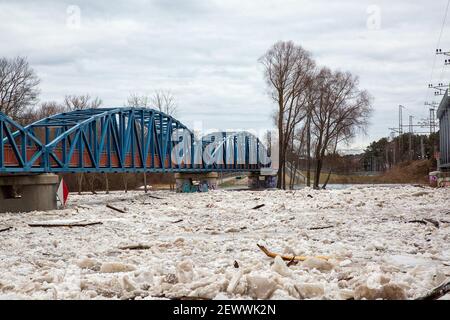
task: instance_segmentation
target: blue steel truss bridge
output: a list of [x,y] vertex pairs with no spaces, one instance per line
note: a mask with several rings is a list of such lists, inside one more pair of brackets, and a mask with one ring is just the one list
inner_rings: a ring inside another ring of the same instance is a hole
[[217,132],[197,139],[192,131],[173,117],[157,110],[146,108],[127,108],[120,107],[79,110],[53,115],[25,126],[21,126],[0,112],[0,175],[44,173],[111,172],[117,173],[128,172],[205,173],[212,172],[250,172],[257,173],[272,166],[266,148],[258,138],[247,132]]

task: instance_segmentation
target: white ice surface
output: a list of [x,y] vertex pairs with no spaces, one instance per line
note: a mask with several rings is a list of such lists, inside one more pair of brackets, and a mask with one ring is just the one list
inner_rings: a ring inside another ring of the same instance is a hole
[[[182,194],[160,191],[148,193],[165,199],[154,199],[140,191],[125,193],[70,195],[68,209],[45,212],[0,214],[0,226],[13,226],[11,230],[0,233],[0,299],[30,298],[35,299],[150,299],[165,297],[193,296],[206,298],[339,299],[362,298],[416,298],[450,278],[450,189],[428,189],[426,194],[417,197],[420,187],[372,187],[327,191],[299,190],[294,192],[276,191],[215,191],[207,193]],[[311,263],[300,263],[287,268],[267,257],[257,248],[256,243],[263,243],[273,252],[308,256],[323,255],[331,257],[332,270],[310,268]],[[83,227],[28,227],[29,222],[56,221],[100,221],[104,224]],[[440,228],[407,221],[429,217],[440,222]],[[150,246],[145,250],[121,250],[120,247],[138,244]],[[128,210],[121,214],[105,207],[106,202]],[[320,226],[334,226],[323,230],[308,230]],[[250,209],[259,204],[266,204],[258,210]],[[239,269],[233,267],[236,260]]]

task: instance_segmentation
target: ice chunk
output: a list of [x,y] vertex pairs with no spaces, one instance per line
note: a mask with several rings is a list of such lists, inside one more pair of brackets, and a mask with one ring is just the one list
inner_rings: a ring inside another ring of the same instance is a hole
[[85,258],[78,260],[76,263],[77,266],[82,269],[95,269],[98,263],[96,260],[89,258]]
[[296,298],[292,296],[287,292],[284,290],[278,289],[272,294],[271,299],[274,300],[292,300]]
[[295,287],[299,293],[301,297],[301,298],[306,299],[322,297],[324,294],[324,288],[323,284],[317,283],[303,283],[299,284],[296,284]]
[[212,299],[218,294],[216,293],[223,291],[225,283],[224,281],[217,281],[213,283],[209,283],[208,285],[200,287],[192,291],[189,295],[191,297],[203,297],[207,298]]
[[274,271],[283,276],[287,277],[291,275],[291,271],[287,266],[286,264],[280,256],[276,256],[274,260],[274,262],[271,268]]
[[261,276],[257,275],[247,275],[248,289],[248,294],[254,298],[259,299],[266,299],[270,298],[273,293],[277,288],[277,284],[272,280],[266,277]]
[[179,282],[184,283],[188,283],[192,281],[194,276],[193,268],[193,264],[191,260],[184,260],[177,264],[176,271],[176,275],[178,279]]
[[356,288],[355,293],[355,299],[362,299],[364,298],[370,300],[380,299],[389,300],[401,300],[406,299],[406,294],[403,288],[398,285],[394,283],[389,283],[384,285],[377,289],[373,288],[370,288],[366,285],[361,285]]
[[123,272],[127,272],[134,271],[136,268],[134,266],[122,263],[116,262],[106,262],[101,265],[100,270],[101,273],[110,273]]
[[339,264],[340,267],[344,267],[348,266],[352,264],[352,261],[350,259],[346,259],[342,261],[339,263]]
[[329,270],[333,269],[333,264],[323,259],[316,258],[314,257],[310,257],[312,258],[308,258],[303,262],[302,266],[308,269],[316,269],[320,271],[331,271]]
[[239,268],[235,273],[232,278],[227,288],[227,292],[231,294],[232,293],[234,292],[243,274],[242,268]]
[[130,292],[136,290],[136,285],[132,282],[128,276],[129,275],[124,275],[121,279],[121,284],[124,291]]
[[354,292],[353,290],[345,289],[341,289],[343,290],[339,290],[339,296],[343,299],[345,300],[354,299]]
[[135,275],[135,281],[140,284],[146,284],[148,285],[153,284],[153,273],[150,271],[140,271],[142,272],[137,272]]

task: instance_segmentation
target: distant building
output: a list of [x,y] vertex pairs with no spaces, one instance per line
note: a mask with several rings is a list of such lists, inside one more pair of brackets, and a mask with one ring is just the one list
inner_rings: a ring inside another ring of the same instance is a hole
[[440,140],[440,156],[439,169],[443,171],[450,171],[450,99],[447,91],[442,100],[437,111],[437,116],[439,120],[440,132],[439,130]]

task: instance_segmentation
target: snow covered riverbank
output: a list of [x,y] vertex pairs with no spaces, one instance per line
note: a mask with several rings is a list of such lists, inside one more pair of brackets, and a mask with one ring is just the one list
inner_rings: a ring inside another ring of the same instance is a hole
[[[317,191],[304,189],[293,192],[277,191],[220,191],[192,194],[178,194],[161,191],[148,193],[137,192],[90,195],[70,195],[68,208],[58,211],[15,214],[0,214],[0,228],[11,226],[9,230],[0,233],[0,298],[65,299],[112,299],[174,297],[189,296],[206,298],[337,299],[416,298],[450,278],[450,189],[428,189],[404,187],[353,187],[345,190]],[[330,256],[329,262],[313,259],[287,267],[284,261],[267,257],[257,247],[258,242],[274,252],[310,256],[321,255]],[[27,223],[55,221],[61,222],[103,222],[99,224],[83,227],[30,227]],[[105,207],[107,203],[127,211],[121,213]],[[266,204],[258,210],[251,209],[259,204]],[[423,222],[427,217],[433,222]]]

